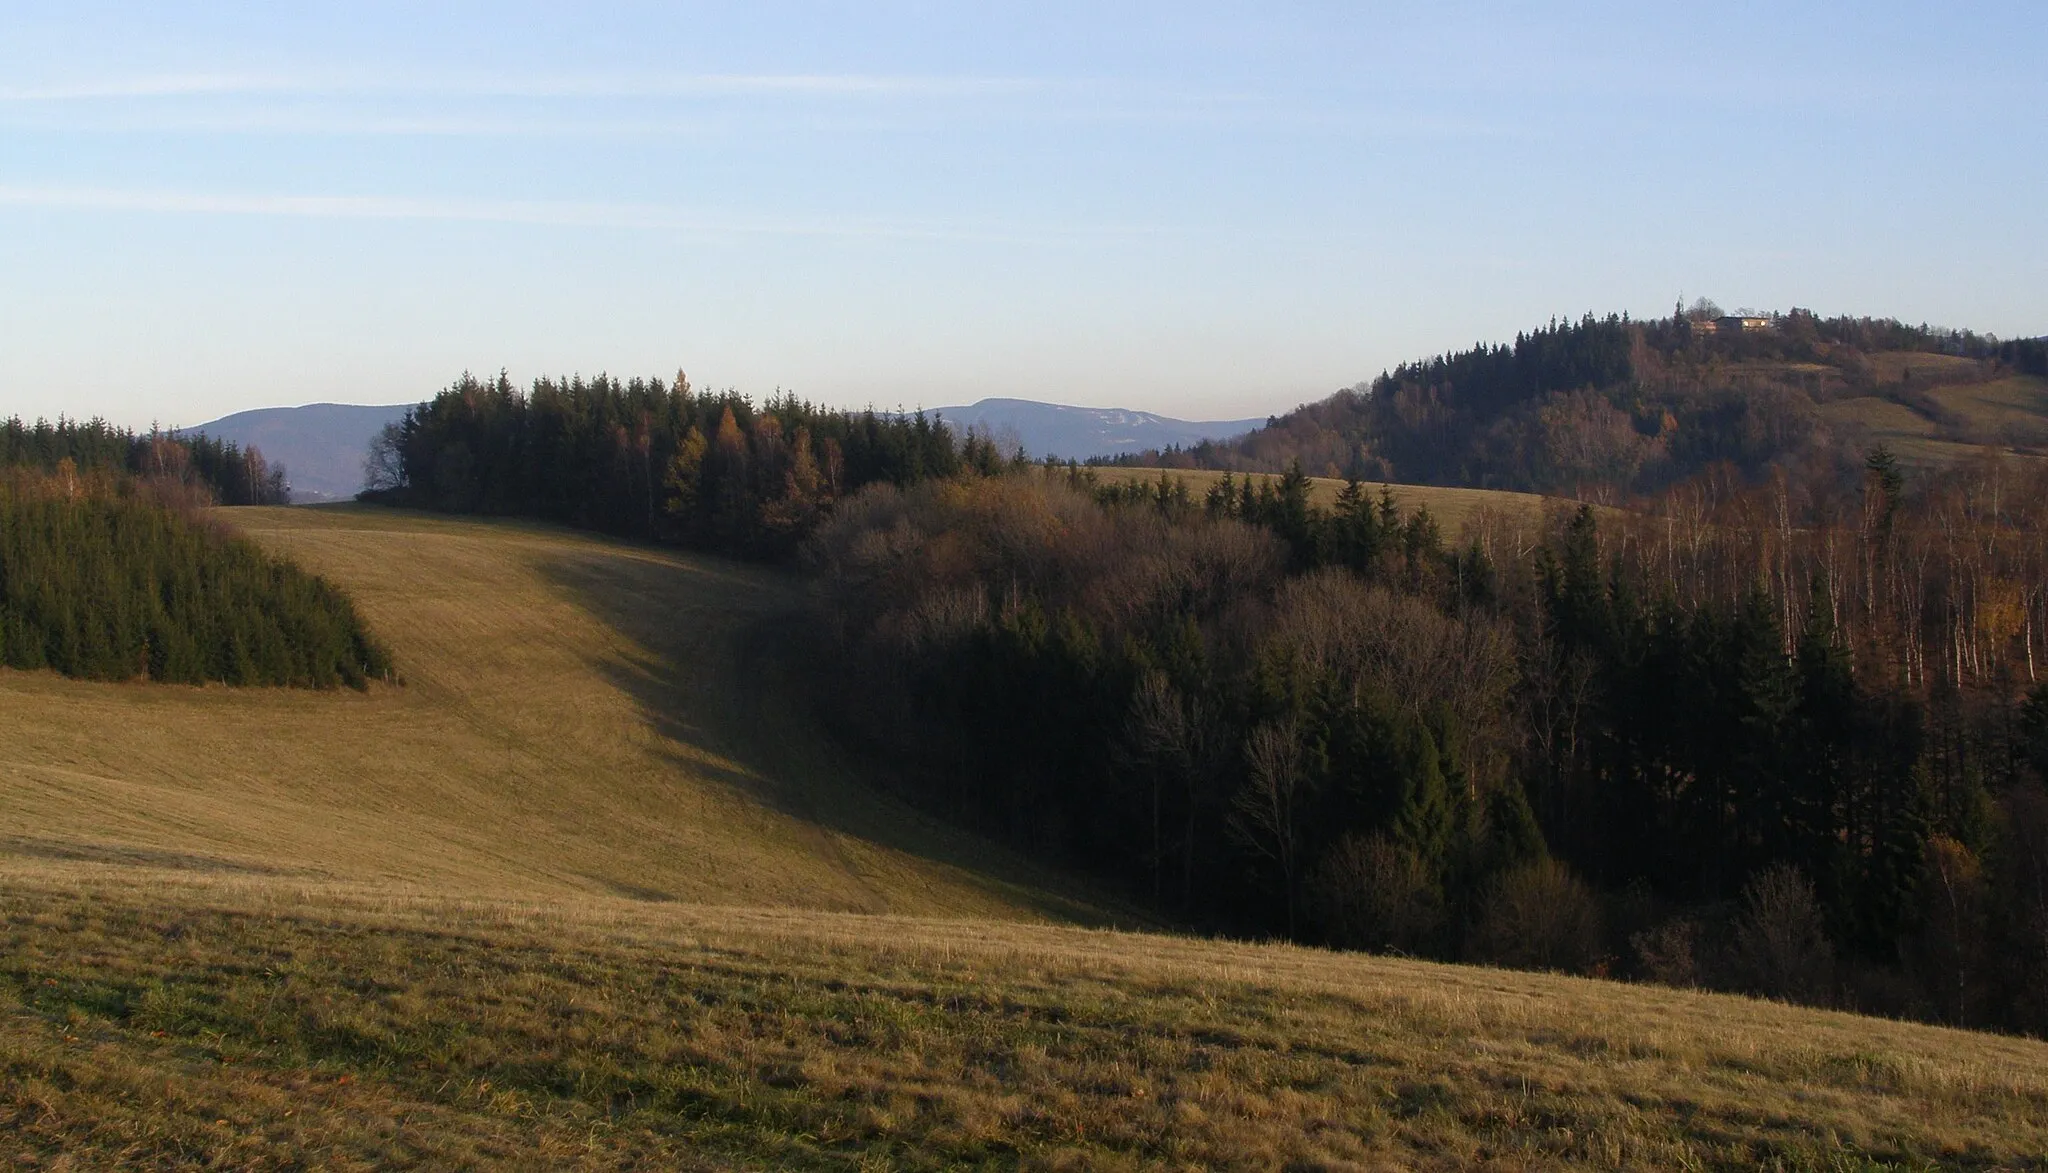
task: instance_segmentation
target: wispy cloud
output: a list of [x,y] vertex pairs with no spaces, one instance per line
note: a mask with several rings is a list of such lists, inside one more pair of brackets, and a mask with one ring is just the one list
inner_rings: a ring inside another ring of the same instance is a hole
[[484,75],[428,76],[352,76],[311,73],[210,73],[164,74],[51,82],[37,85],[0,86],[0,102],[45,104],[242,96],[512,98],[606,99],[777,96],[804,97],[951,97],[1035,92],[1083,86],[1087,83],[1024,77],[920,76],[856,74],[726,74],[563,75],[511,78]]
[[653,203],[495,200],[347,195],[222,194],[172,191],[0,184],[0,206],[120,212],[404,221],[440,221],[661,231],[708,238],[762,236],[1000,241],[1157,236],[1158,228],[1119,225],[1044,227],[884,220],[853,217],[778,217],[742,216]]

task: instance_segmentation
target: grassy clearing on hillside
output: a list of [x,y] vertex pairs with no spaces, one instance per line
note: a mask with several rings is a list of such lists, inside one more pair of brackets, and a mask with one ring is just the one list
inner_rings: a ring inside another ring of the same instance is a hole
[[230,523],[347,588],[375,634],[392,650],[406,686],[343,694],[89,683],[42,673],[0,673],[0,856],[170,863],[196,870],[398,882],[458,895],[623,895],[644,898],[999,917],[1088,915],[1084,908],[1046,893],[1040,872],[866,790],[805,715],[783,701],[787,619],[801,603],[792,580],[759,567],[627,545],[542,526],[455,520],[369,507],[226,510]]
[[1939,428],[1936,422],[1900,403],[1875,397],[1860,397],[1833,401],[1820,406],[1820,415],[1830,423],[1845,423],[1868,429],[1872,435],[1892,439],[1930,438],[1937,435]]
[[1945,409],[1962,419],[1972,431],[1989,440],[2008,439],[2037,442],[2048,435],[2048,379],[2029,376],[2013,376],[1993,381],[1938,388],[1928,394]]
[[1962,356],[1916,351],[1885,351],[1864,355],[1865,368],[1871,377],[1882,383],[1910,382],[1925,385],[1936,384],[1948,379],[1977,376],[1985,367],[1979,360]]
[[[1395,484],[1387,486],[1404,514],[1426,506],[1448,540],[1456,538],[1464,524],[1486,510],[1519,521],[1540,519],[1546,508],[1574,509],[1578,503],[1533,493],[1453,487]],[[1185,481],[1197,501],[1226,474],[1216,471],[1103,466],[1092,470],[1105,481],[1131,481],[1156,482],[1162,471]],[[1311,478],[1311,502],[1326,508],[1334,504],[1347,483],[1339,478]],[[1278,480],[1277,475],[1255,474],[1232,474],[1240,482],[1248,478]],[[1370,498],[1376,502],[1382,485],[1376,482],[1364,484]]]
[[456,903],[292,884],[44,864],[0,867],[0,1154],[22,1165],[324,1167],[994,1168],[2041,1168],[2048,1159],[2048,1045],[1648,987],[1260,946],[1026,926],[651,905],[601,898],[544,905]]

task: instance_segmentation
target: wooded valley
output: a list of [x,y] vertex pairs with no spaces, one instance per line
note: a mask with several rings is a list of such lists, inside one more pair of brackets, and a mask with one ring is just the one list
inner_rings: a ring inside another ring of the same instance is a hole
[[[1881,444],[1855,452],[1774,448],[1664,468],[1659,488],[1617,474],[1582,494],[1631,508],[1480,511],[1456,534],[1356,482],[1329,508],[1313,505],[1301,470],[1192,491],[1169,475],[1138,485],[1024,460],[927,418],[829,412],[786,398],[762,406],[650,380],[542,381],[525,394],[499,381],[461,381],[388,435],[383,499],[552,518],[642,537],[800,561],[818,591],[815,693],[837,728],[931,809],[1116,884],[1169,917],[1204,928],[1422,955],[1713,986],[1976,1026],[2047,1030],[2048,691],[2038,676],[2048,649],[2048,483],[2038,462],[1995,454],[1944,468],[1910,465]],[[1669,323],[1584,322],[1459,360],[1506,374],[1457,380],[1512,400],[1528,368],[1545,384],[1634,378],[1664,332],[1693,328],[1683,314]],[[1953,343],[1893,324],[1811,321],[1829,346]],[[2033,352],[2007,347],[1969,361],[2026,364]],[[1359,401],[1389,411],[1404,393],[1392,383]]]

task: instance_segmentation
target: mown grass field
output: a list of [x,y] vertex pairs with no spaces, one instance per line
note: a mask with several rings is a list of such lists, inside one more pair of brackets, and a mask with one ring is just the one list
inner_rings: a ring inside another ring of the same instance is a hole
[[1046,926],[654,904],[599,897],[526,903],[462,901],[195,872],[116,875],[78,863],[7,867],[0,976],[0,1153],[22,1167],[376,1168],[410,1164],[438,1167],[1275,1169],[1568,1167],[1705,1169],[2040,1168],[2048,1158],[2048,1045],[1648,987],[1320,952]]
[[1884,443],[1908,463],[1940,467],[1979,458],[1989,449],[2025,459],[2037,458],[2048,443],[2048,380],[2022,374],[1984,380],[1979,366],[1969,360],[1940,355],[1877,355],[1872,357],[1879,374],[1895,381],[1908,372],[1919,385],[1918,400],[1913,405],[1877,395],[1833,400],[1820,405],[1821,418],[1841,432],[1870,443]]
[[236,511],[232,520],[346,585],[397,656],[407,683],[356,695],[99,685],[0,673],[0,1160],[21,1168],[1503,1168],[2048,1168],[2048,1045],[1666,989],[1076,926],[1105,916],[1084,892],[874,795],[786,696],[794,587],[771,572],[533,527],[351,509]]
[[1987,438],[2014,435],[2038,442],[2048,435],[2048,379],[2030,376],[2017,375],[1991,381],[1938,388],[1930,394],[1943,408],[1959,416],[1968,428]]
[[547,527],[456,520],[354,506],[225,510],[231,523],[347,586],[372,627],[394,650],[405,684],[358,693],[95,684],[0,670],[0,853],[302,878],[401,883],[444,894],[541,897],[588,895],[996,917],[1086,915],[1085,909],[1048,891],[1036,871],[876,796],[785,697],[788,621],[801,601],[787,577],[737,563],[633,547]]

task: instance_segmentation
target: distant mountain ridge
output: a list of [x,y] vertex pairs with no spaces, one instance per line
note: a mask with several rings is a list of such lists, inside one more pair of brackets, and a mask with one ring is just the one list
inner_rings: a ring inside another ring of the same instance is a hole
[[[1229,440],[1267,424],[1266,418],[1223,421],[1187,421],[1143,411],[1068,406],[1026,400],[993,398],[966,405],[932,410],[958,431],[970,428],[990,434],[1006,448],[1019,444],[1033,460],[1051,455],[1063,460],[1115,456],[1157,448]],[[240,412],[178,430],[202,434],[258,449],[269,463],[284,465],[296,500],[303,501],[351,499],[362,487],[363,463],[371,440],[384,425],[399,420],[412,404],[374,406],[318,403],[295,407],[263,408]]]
[[1004,448],[1019,444],[1030,458],[1081,459],[1116,456],[1171,446],[1188,446],[1205,440],[1224,441],[1266,425],[1266,418],[1213,421],[1188,421],[1137,410],[1081,407],[1007,398],[987,398],[970,405],[937,408],[933,412],[955,428],[988,432]]
[[363,463],[371,440],[386,423],[397,421],[412,404],[370,406],[318,403],[301,406],[254,409],[178,430],[185,433],[201,433],[258,450],[271,465],[283,464],[296,501],[351,499],[362,487]]

